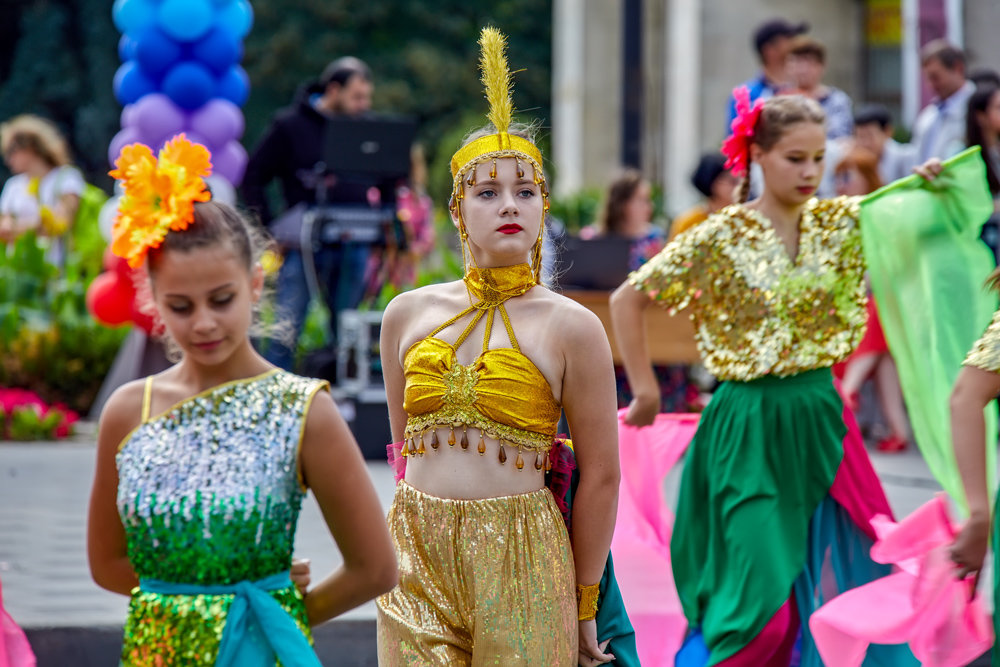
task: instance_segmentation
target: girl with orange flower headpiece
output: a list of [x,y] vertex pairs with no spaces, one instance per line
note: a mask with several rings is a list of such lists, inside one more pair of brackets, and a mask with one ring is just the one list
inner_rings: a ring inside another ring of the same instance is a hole
[[[463,249],[465,273],[462,281],[427,286],[399,295],[389,304],[382,323],[380,348],[393,438],[400,443],[390,448],[393,460],[406,463],[388,519],[400,562],[400,586],[377,600],[380,666],[497,664],[575,667],[609,663],[637,665],[631,628],[622,611],[616,630],[602,620],[622,607],[613,578],[607,575],[619,480],[614,374],[609,344],[600,321],[586,309],[540,285],[544,227],[549,200],[541,154],[525,128],[511,125],[512,106],[504,36],[488,27],[481,34],[483,80],[490,105],[490,126],[471,134],[450,160],[453,185],[450,209]],[[573,452],[578,468],[571,536],[562,516]],[[572,448],[557,440],[557,425],[564,410],[573,436]],[[568,481],[566,486],[546,488],[546,478]]]
[[[737,176],[744,176],[738,203],[723,209],[681,234],[612,293],[611,312],[627,375],[635,394],[625,420],[633,427],[652,424],[661,404],[648,358],[642,312],[653,301],[673,311],[689,307],[706,368],[722,382],[703,414],[685,460],[671,547],[674,581],[690,630],[676,665],[788,666],[801,627],[802,665],[821,665],[806,622],[813,610],[834,594],[889,573],[866,555],[874,537],[869,518],[892,513],[853,422],[834,385],[830,367],[850,354],[863,334],[866,315],[858,198],[821,200],[814,197],[822,173],[826,140],[824,112],[815,101],[801,96],[781,96],[751,105],[746,89],[734,92],[738,113],[722,149]],[[747,203],[750,163],[759,163],[765,180],[761,197]],[[914,664],[905,646],[881,647],[884,664]],[[922,165],[921,173],[931,179],[940,169],[940,162]]]
[[[209,152],[180,135],[165,145],[158,156],[141,144],[124,147],[112,174],[125,189],[113,230],[112,250],[132,266],[147,269],[154,307],[181,359],[163,373],[124,385],[108,399],[99,423],[97,464],[88,519],[88,556],[93,577],[100,586],[131,597],[121,657],[121,665],[320,665],[311,647],[310,628],[387,590],[396,581],[396,565],[379,504],[357,445],[329,395],[326,382],[300,377],[271,366],[252,347],[249,336],[255,307],[264,286],[257,239],[245,219],[231,207],[212,200],[204,181],[211,168]],[[344,555],[344,566],[307,592],[308,571],[291,565],[294,534],[302,499],[310,487]],[[294,584],[289,569],[298,570]]]

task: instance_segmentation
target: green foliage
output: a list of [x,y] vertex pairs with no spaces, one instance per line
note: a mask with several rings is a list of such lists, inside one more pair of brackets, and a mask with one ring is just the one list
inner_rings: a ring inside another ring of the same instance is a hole
[[429,164],[433,165],[431,195],[438,202],[451,191],[447,162],[463,135],[485,123],[486,104],[479,79],[477,39],[482,26],[493,25],[508,35],[510,65],[516,71],[514,99],[516,120],[540,119],[544,126],[550,115],[551,27],[552,1],[509,0],[487,3],[447,0],[426,3],[418,0],[372,0],[362,3],[346,0],[253,0],[255,24],[245,43],[244,65],[252,81],[250,98],[246,106],[247,130],[244,144],[253,146],[276,109],[290,102],[298,85],[316,79],[328,62],[347,54],[364,59],[373,69],[376,111],[412,114],[421,122],[420,138],[425,145]]
[[71,255],[64,275],[46,261],[44,252],[32,234],[24,234],[13,246],[10,252],[0,253],[0,387],[14,387],[32,390],[49,403],[64,403],[77,412],[86,412],[100,387],[126,332],[122,329],[109,329],[95,322],[86,309],[85,298],[87,279],[75,255]]
[[550,208],[550,215],[562,222],[568,232],[577,233],[583,227],[596,222],[601,204],[603,193],[598,189],[587,189],[567,197],[553,199]]
[[57,430],[66,418],[65,413],[58,409],[52,409],[45,411],[29,405],[12,409],[8,415],[0,407],[0,435],[8,439],[21,441],[36,440],[52,440],[56,438]]
[[[19,37],[14,48],[8,77],[0,88],[0,122],[21,113],[34,113],[53,120],[62,130],[73,148],[76,163],[84,170],[88,181],[106,187],[110,186],[106,153],[110,140],[119,127],[120,108],[113,96],[112,79],[118,66],[117,47],[119,36],[111,20],[111,7],[105,0],[68,0],[58,3],[45,0],[30,0],[21,7]],[[0,164],[0,179],[9,175],[4,166]]]

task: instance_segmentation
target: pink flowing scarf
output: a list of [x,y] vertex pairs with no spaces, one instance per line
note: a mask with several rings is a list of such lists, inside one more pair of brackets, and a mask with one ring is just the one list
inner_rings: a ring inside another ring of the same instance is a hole
[[2,594],[2,585],[0,585],[0,667],[36,667],[36,660],[34,654],[24,633],[4,608]]
[[658,414],[652,426],[637,428],[624,423],[625,409],[619,413],[619,448],[621,476],[616,527],[612,543],[617,579],[635,632],[640,663],[644,665],[670,665],[680,647],[688,628],[674,585],[670,556],[673,515],[663,496],[663,480],[685,452],[697,427],[699,414]]
[[949,516],[946,497],[940,494],[897,524],[881,515],[870,522],[879,539],[870,551],[874,561],[899,566],[897,572],[838,596],[815,612],[809,622],[818,650],[826,665],[833,667],[856,667],[862,664],[869,644],[908,644],[915,657],[926,667],[960,667],[976,659],[992,646],[993,634],[990,619],[978,597],[970,600],[972,580],[958,580],[947,550],[957,534]]

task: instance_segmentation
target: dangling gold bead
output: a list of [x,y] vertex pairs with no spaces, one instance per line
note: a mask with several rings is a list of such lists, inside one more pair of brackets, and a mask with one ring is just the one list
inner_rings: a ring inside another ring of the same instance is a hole
[[496,179],[497,175],[497,160],[494,158],[492,161],[490,176],[491,179]]
[[416,436],[411,437],[410,446],[410,455],[414,455],[417,453],[417,449]]
[[519,158],[515,157],[517,170],[517,174],[518,178],[523,178],[524,176],[524,171]]
[[437,429],[432,430],[431,445],[432,449],[437,450],[439,446],[439,440],[437,434]]
[[451,427],[450,432],[448,439],[448,442],[449,446],[454,446],[456,442],[454,430],[454,427]]
[[480,455],[484,455],[486,451],[486,447],[483,435],[480,431],[480,438],[478,446],[478,451]]
[[507,457],[503,441],[500,441],[499,460],[501,464],[505,464]]
[[524,466],[524,462],[522,456],[520,448],[519,448],[515,463],[517,470],[523,470]]
[[462,449],[467,449],[469,445],[467,434],[467,429],[463,428],[463,432],[461,440],[461,445]]
[[545,461],[545,471],[548,472],[552,470],[552,463],[550,458],[548,454],[546,454]]
[[417,455],[423,456],[426,452],[424,440],[424,435],[425,434],[421,433],[419,447],[417,451]]
[[544,460],[540,452],[535,454],[536,456],[534,465],[536,470],[541,471],[544,465]]

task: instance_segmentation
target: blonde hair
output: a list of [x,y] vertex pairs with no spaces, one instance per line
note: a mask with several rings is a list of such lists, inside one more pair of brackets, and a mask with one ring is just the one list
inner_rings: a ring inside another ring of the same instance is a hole
[[28,149],[54,168],[68,165],[71,161],[68,144],[56,126],[50,121],[34,115],[26,114],[17,116],[6,122],[0,124],[0,151],[5,157],[9,151],[15,149]]
[[[813,99],[800,95],[783,95],[769,99],[765,102],[755,126],[752,142],[766,152],[776,145],[792,125],[807,122],[825,125],[826,116],[821,106]],[[749,169],[751,158],[747,155],[747,173],[739,186],[737,201],[744,204],[749,197],[750,183],[750,174]]]

